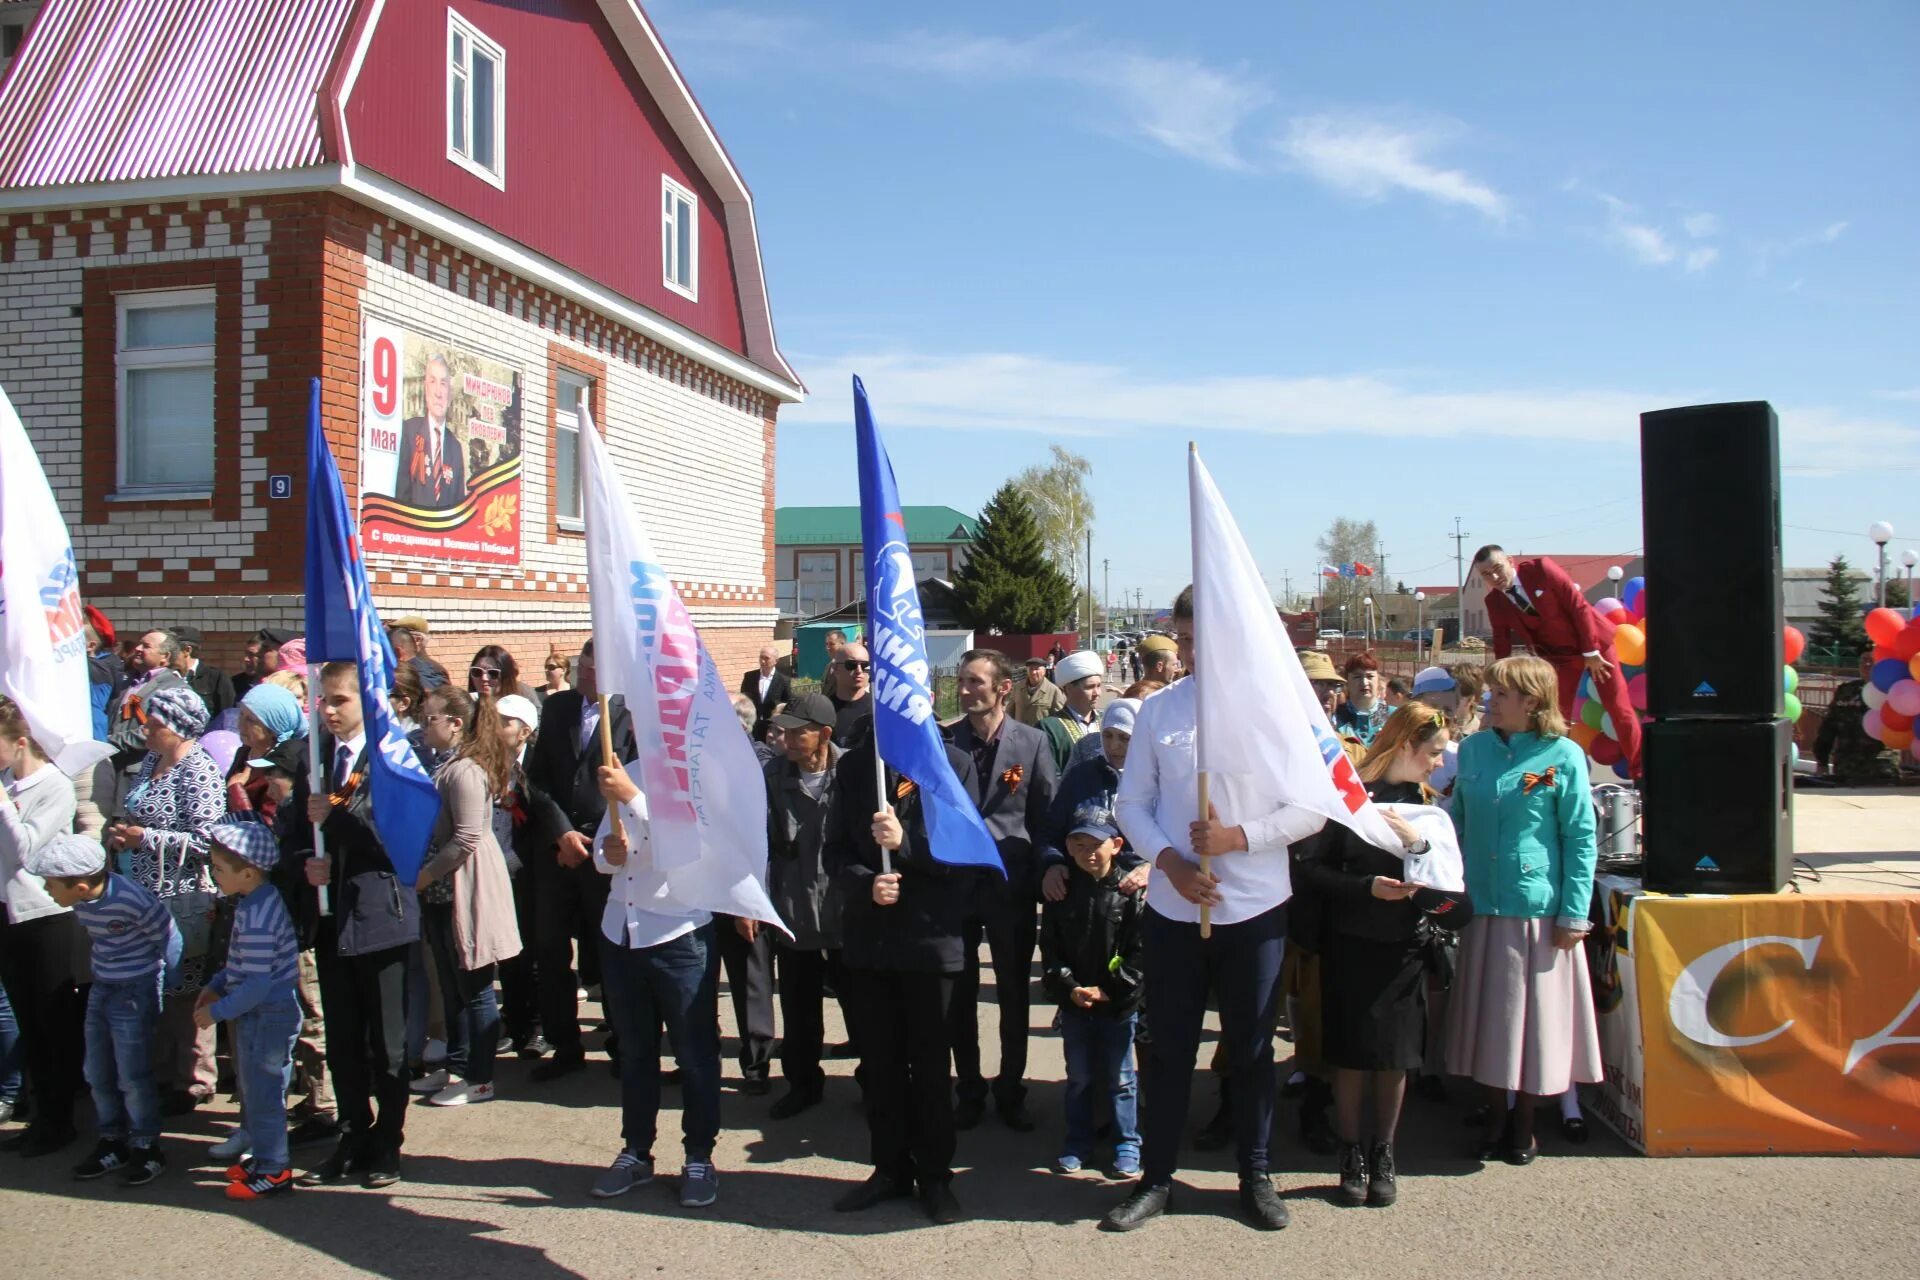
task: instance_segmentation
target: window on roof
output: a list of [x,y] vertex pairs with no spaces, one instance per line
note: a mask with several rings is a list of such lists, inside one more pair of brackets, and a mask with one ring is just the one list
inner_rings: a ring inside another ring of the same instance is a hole
[[697,299],[698,203],[693,193],[663,175],[663,278],[668,288],[690,299]]
[[118,490],[123,493],[210,493],[214,479],[214,429],[215,299],[211,288],[123,294],[117,298]]
[[448,16],[448,158],[494,185],[504,190],[505,50],[450,8]]

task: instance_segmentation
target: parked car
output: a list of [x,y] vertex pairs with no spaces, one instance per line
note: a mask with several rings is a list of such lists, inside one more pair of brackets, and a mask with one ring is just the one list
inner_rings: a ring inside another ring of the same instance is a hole
[[1325,647],[1329,641],[1344,640],[1344,633],[1337,629],[1321,629],[1317,635],[1316,647]]
[[1404,633],[1403,638],[1406,642],[1423,646],[1429,646],[1433,643],[1434,629],[1430,628],[1423,628],[1419,629],[1410,629]]

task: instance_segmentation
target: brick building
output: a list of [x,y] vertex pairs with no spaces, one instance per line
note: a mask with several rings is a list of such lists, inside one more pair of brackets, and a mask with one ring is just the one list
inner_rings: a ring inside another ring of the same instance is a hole
[[308,380],[322,378],[325,427],[361,522],[370,579],[384,615],[426,615],[436,656],[454,667],[486,640],[507,644],[533,679],[551,642],[573,651],[589,630],[578,486],[578,404],[588,407],[722,669],[745,666],[773,630],[773,453],[776,410],[805,392],[775,343],[750,193],[635,0],[275,0],[44,0],[0,88],[0,375],[34,442],[71,527],[86,594],[125,630],[192,622],[220,664],[260,625],[301,630]]

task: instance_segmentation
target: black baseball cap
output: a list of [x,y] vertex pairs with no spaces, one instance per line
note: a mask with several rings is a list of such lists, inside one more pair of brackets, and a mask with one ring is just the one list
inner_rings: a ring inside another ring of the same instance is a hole
[[835,725],[838,713],[829,699],[816,691],[797,695],[786,704],[785,710],[771,718],[771,722],[783,729],[799,729],[816,726],[831,727]]
[[280,630],[269,628],[262,628],[256,634],[256,638],[268,645],[275,648],[283,646],[294,637],[289,633]]
[[295,737],[277,744],[262,757],[249,759],[246,763],[250,769],[274,769],[285,773],[290,777],[297,778],[307,770],[308,762],[307,743],[305,739]]

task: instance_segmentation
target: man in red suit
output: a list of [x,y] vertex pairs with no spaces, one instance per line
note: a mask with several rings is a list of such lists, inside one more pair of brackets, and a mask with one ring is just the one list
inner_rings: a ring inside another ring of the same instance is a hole
[[1535,654],[1553,664],[1558,676],[1561,714],[1571,720],[1582,674],[1591,675],[1595,694],[1613,721],[1623,755],[1634,778],[1641,776],[1641,724],[1628,695],[1627,681],[1613,648],[1614,625],[1598,615],[1569,575],[1549,557],[1513,561],[1498,545],[1488,545],[1477,552],[1472,566],[1487,588],[1486,601],[1496,659],[1510,656],[1516,633]]

